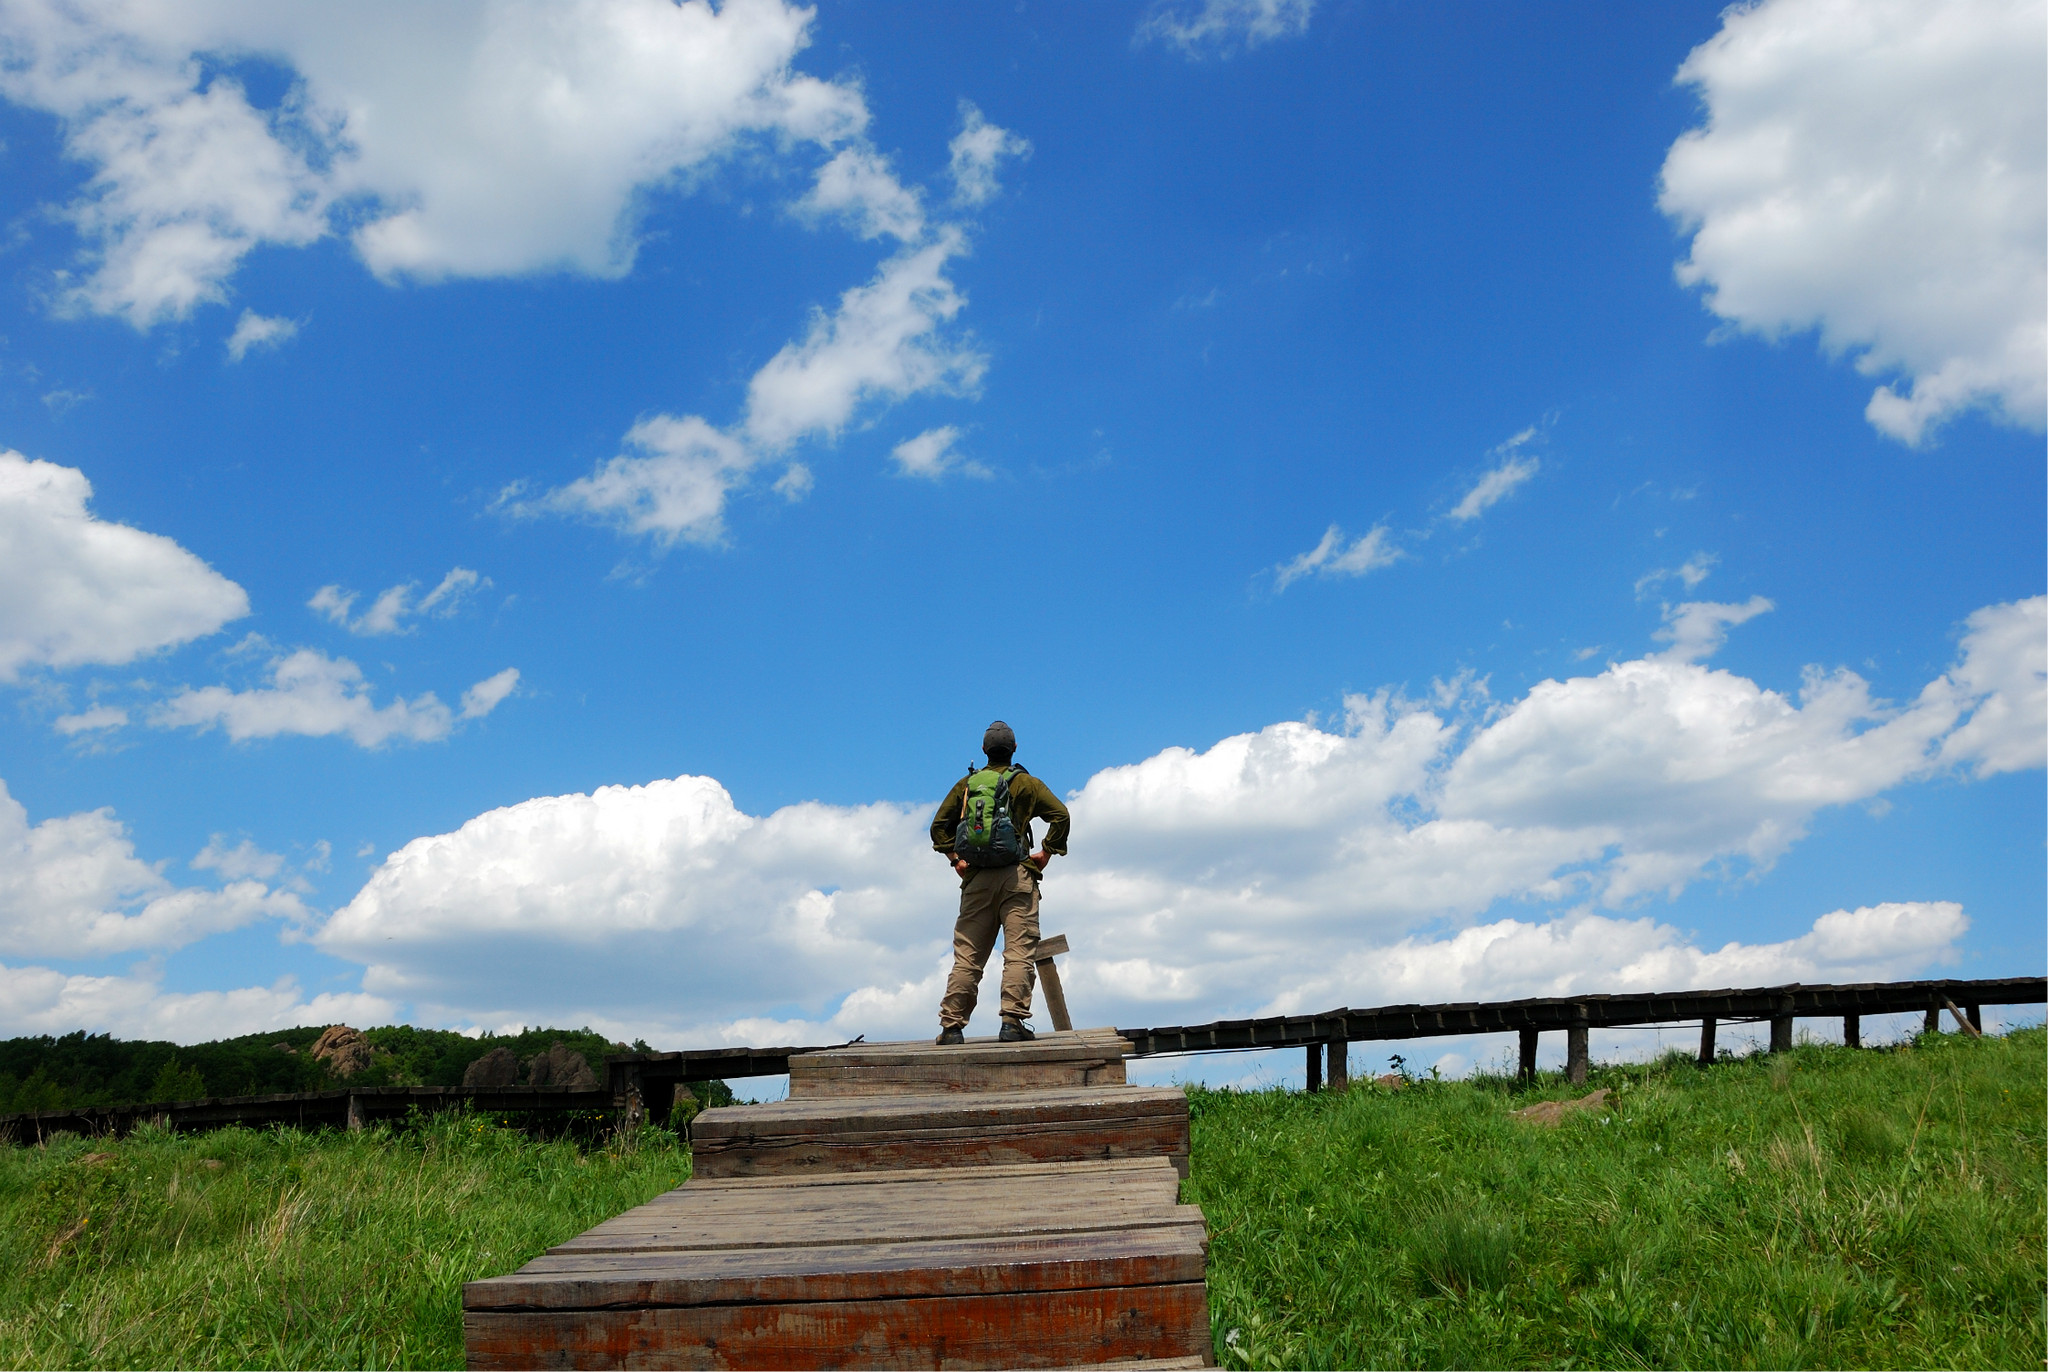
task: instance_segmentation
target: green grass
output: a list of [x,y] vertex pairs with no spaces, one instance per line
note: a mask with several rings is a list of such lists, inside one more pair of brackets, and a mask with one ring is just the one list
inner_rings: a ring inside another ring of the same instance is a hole
[[[1185,1197],[1203,1205],[1212,1233],[1209,1292],[1218,1355],[1230,1367],[2040,1367],[2044,1356],[2044,1034],[2037,1028],[1979,1042],[1943,1035],[1884,1052],[1814,1046],[1697,1069],[1681,1056],[1644,1066],[1599,1068],[1579,1091],[1549,1077],[1524,1094],[1500,1079],[1313,1095],[1194,1091],[1194,1172]],[[1509,1118],[1511,1108],[1600,1086],[1616,1090],[1617,1109],[1544,1129]]]
[[[1816,1047],[1697,1069],[1682,1061],[1596,1069],[1591,1085],[1616,1088],[1618,1108],[1547,1130],[1510,1119],[1511,1107],[1574,1093],[1552,1077],[1523,1094],[1494,1079],[1318,1095],[1192,1091],[1195,1155],[1187,1197],[1205,1207],[1213,1239],[1208,1285],[1219,1355],[1232,1366],[2040,1366],[2043,1347],[2044,1124],[2048,1037],[2032,1029],[1976,1043],[1945,1035],[1883,1052]],[[460,1283],[510,1270],[541,1251],[680,1182],[688,1156],[667,1131],[550,1141],[474,1116],[443,1116],[363,1133],[231,1130],[190,1137],[145,1130],[119,1143],[68,1139],[40,1148],[0,1148],[0,1365],[90,1367],[461,1365]]]
[[0,1365],[41,1367],[462,1367],[459,1289],[463,1281],[513,1269],[544,1249],[678,1184],[688,1174],[688,1155],[671,1133],[649,1129],[625,1146],[542,1140],[475,1116],[444,1115],[403,1130],[380,1128],[359,1133],[227,1130],[192,1137],[142,1129],[117,1144],[71,1138],[44,1148],[0,1148]]

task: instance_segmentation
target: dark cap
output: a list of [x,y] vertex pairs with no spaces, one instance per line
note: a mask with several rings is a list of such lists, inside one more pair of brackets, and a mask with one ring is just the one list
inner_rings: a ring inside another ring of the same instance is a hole
[[1013,731],[1004,721],[996,720],[985,731],[982,743],[982,749],[985,755],[1006,754],[1014,754],[1016,747],[1016,739]]

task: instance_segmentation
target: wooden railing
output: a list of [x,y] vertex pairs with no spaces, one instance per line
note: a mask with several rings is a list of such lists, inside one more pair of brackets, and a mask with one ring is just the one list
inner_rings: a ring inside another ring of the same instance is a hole
[[[1842,1018],[1847,1043],[1859,1044],[1862,1016],[1919,1012],[1931,1032],[1945,1010],[1966,1032],[1980,1032],[1982,1005],[2048,1005],[2048,977],[1981,980],[1941,980],[1542,998],[1516,1001],[1337,1009],[1316,1014],[1213,1021],[1207,1024],[1118,1030],[1137,1057],[1303,1047],[1311,1090],[1345,1083],[1350,1042],[1518,1032],[1522,1074],[1533,1076],[1540,1034],[1561,1031],[1567,1036],[1567,1075],[1578,1081],[1585,1077],[1590,1029],[1699,1023],[1702,1063],[1713,1060],[1719,1024],[1770,1023],[1772,1051],[1790,1048],[1797,1018]],[[93,1135],[120,1134],[149,1119],[177,1129],[210,1128],[232,1123],[354,1127],[423,1110],[465,1107],[491,1111],[619,1111],[628,1123],[668,1117],[678,1085],[787,1074],[790,1056],[843,1044],[757,1048],[745,1047],[615,1056],[606,1061],[607,1084],[580,1090],[521,1087],[347,1087],[315,1092],[77,1108],[0,1115],[0,1141],[36,1142],[59,1130]]]

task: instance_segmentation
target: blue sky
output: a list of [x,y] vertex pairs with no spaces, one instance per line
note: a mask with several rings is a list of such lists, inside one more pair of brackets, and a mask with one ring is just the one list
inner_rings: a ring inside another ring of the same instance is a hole
[[1276,1009],[1698,984],[2039,972],[2044,946],[2042,7],[2028,4],[1454,8],[1296,0],[993,8],[623,0],[376,10],[354,22],[222,1],[176,11],[19,4],[0,17],[0,596],[0,783],[0,1033],[98,1029],[192,1039],[297,1022],[585,1023],[671,1045],[927,1032],[950,933],[951,882],[921,830],[993,716],[1016,725],[1024,764],[1075,800],[1074,856],[1046,881],[1045,928],[1070,933],[1076,1009],[1098,1021],[1165,1024]]

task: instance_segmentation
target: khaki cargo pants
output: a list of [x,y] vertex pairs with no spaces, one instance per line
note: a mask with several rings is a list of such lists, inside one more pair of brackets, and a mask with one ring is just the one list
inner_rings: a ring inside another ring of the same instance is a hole
[[980,981],[1000,929],[1003,937],[1002,1017],[1022,1021],[1030,1016],[1035,978],[1034,958],[1039,940],[1039,897],[1037,872],[1026,863],[1006,867],[974,870],[962,881],[960,909],[954,936],[955,962],[940,1009],[941,1028],[965,1027],[976,1005]]

